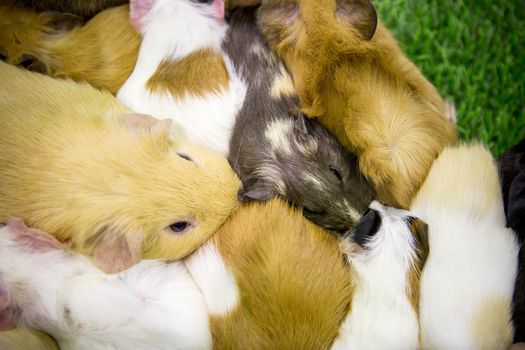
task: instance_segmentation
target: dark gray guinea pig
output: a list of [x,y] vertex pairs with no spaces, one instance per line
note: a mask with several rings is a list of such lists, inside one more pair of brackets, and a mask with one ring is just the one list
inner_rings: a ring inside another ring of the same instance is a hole
[[304,215],[313,222],[327,229],[343,232],[352,227],[361,217],[374,197],[374,192],[365,178],[359,173],[356,157],[345,150],[334,137],[318,122],[307,118],[300,112],[292,81],[283,64],[271,51],[256,26],[256,8],[238,8],[229,12],[230,34],[225,47],[237,70],[241,72],[248,85],[245,101],[235,124],[230,144],[229,162],[242,180],[243,188],[239,193],[240,201],[265,200],[278,195],[283,197],[292,204],[303,209]]
[[514,342],[525,342],[525,250],[524,246],[525,242],[525,138],[517,145],[504,153],[499,162],[499,166],[505,212],[508,227],[512,228],[517,234],[521,247],[519,257],[518,275],[516,281],[513,299],[513,320],[515,328]]

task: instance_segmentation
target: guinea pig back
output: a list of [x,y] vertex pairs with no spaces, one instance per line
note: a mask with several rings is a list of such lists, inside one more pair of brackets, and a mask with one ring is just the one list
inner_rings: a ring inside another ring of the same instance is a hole
[[141,257],[152,258],[179,259],[191,252],[215,231],[238,205],[236,194],[241,184],[225,158],[207,150],[188,144],[168,141],[169,123],[144,116],[133,114],[108,93],[97,90],[88,85],[54,79],[0,63],[0,75],[4,83],[0,89],[0,222],[12,217],[20,217],[29,225],[48,232],[78,251],[93,256],[100,267],[107,272],[117,272],[136,263]]

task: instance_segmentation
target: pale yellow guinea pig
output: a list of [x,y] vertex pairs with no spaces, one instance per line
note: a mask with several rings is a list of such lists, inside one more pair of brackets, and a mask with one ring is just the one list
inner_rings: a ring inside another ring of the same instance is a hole
[[22,217],[29,225],[45,230],[64,242],[69,242],[74,250],[93,256],[97,265],[107,272],[118,272],[145,258],[179,259],[192,252],[220,226],[238,205],[237,194],[240,182],[224,157],[202,148],[168,140],[170,122],[157,120],[148,116],[132,114],[109,93],[68,80],[59,80],[0,63],[0,204],[0,223],[12,217]]

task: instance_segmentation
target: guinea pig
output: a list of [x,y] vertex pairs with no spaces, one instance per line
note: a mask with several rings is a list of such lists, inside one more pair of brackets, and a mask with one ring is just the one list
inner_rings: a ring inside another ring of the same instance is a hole
[[506,151],[501,157],[499,163],[499,170],[501,178],[502,193],[507,225],[516,232],[521,247],[519,255],[519,266],[516,281],[513,299],[513,320],[515,328],[514,342],[525,342],[525,250],[523,246],[525,243],[525,140],[522,140],[519,144]]
[[376,11],[369,0],[263,0],[259,13],[259,23],[263,33],[279,57],[283,59],[293,78],[302,109],[307,116],[316,118],[332,132],[343,145],[357,154],[361,172],[368,178],[375,189],[379,200],[393,206],[407,209],[413,197],[423,182],[433,161],[445,146],[455,144],[456,140],[455,125],[446,118],[447,106],[435,88],[405,56],[390,33],[377,18]]
[[0,62],[0,73],[3,83],[0,88],[0,223],[11,217],[21,217],[28,225],[48,232],[81,253],[92,256],[105,272],[118,272],[138,262],[141,258],[178,259],[192,252],[213,233],[238,206],[237,193],[240,187],[240,182],[225,158],[213,152],[188,143],[168,140],[171,121],[160,121],[148,116],[133,114],[110,94],[85,84],[56,79],[17,68]]
[[491,155],[480,143],[445,149],[433,164],[429,174],[414,200],[411,213],[428,223],[430,252],[421,276],[419,314],[423,349],[507,349],[513,340],[512,301],[517,269],[519,246],[513,230],[505,227],[505,218],[497,168]]
[[374,201],[362,219],[352,230],[345,234],[340,244],[341,250],[345,254],[353,273],[354,290],[351,309],[341,329],[339,337],[331,349],[397,349],[402,350],[419,349],[419,324],[418,318],[419,278],[429,251],[428,242],[428,228],[426,223],[412,216],[406,211],[384,206]]
[[326,349],[332,344],[347,312],[351,295],[351,274],[338,250],[337,237],[310,222],[280,199],[274,199],[264,202],[252,202],[243,204],[206,244],[185,260],[190,272],[203,293],[209,311],[213,340],[213,348],[220,349]]
[[115,349],[211,349],[212,342],[206,306],[203,296],[183,263],[179,261],[167,263],[160,260],[145,260],[127,270],[115,275],[108,275],[99,270],[86,258],[65,249],[61,243],[47,233],[26,227],[20,219],[10,219],[0,232],[0,326],[22,326],[41,330],[53,336],[62,350]]
[[237,111],[241,107],[246,88],[233,68],[226,55],[222,53],[221,45],[226,34],[227,26],[224,20],[224,0],[203,1],[181,0],[135,0],[130,3],[130,20],[143,37],[136,65],[133,72],[117,94],[117,98],[136,112],[149,114],[161,118],[170,118],[178,122],[182,127],[183,134],[190,140],[215,150],[227,156],[230,138]]
[[39,13],[31,9],[7,4],[0,4],[0,56],[6,62],[55,77],[62,78],[68,77],[78,81],[86,81],[98,88],[109,90],[112,93],[116,93],[132,72],[136,61],[140,43],[140,36],[135,31],[129,20],[129,11],[127,5],[103,11],[83,25],[83,20],[77,16],[50,11]]
[[344,232],[357,222],[374,197],[373,189],[359,172],[355,156],[347,152],[327,130],[315,120],[307,120],[299,110],[297,97],[290,77],[283,64],[271,51],[265,42],[256,24],[255,8],[239,8],[231,11],[229,16],[230,34],[225,46],[237,70],[242,72],[248,86],[244,103],[237,117],[230,144],[229,162],[244,183],[238,197],[242,200],[265,200],[278,195],[302,209],[306,217],[325,228]]

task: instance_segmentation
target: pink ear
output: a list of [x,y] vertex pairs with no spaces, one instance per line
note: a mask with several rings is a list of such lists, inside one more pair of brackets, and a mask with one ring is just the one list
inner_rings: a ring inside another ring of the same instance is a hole
[[153,134],[164,134],[169,135],[172,125],[172,121],[168,119],[160,120],[146,114],[134,113],[128,113],[123,115],[120,119],[121,124],[128,129],[138,134],[144,134],[148,133]]
[[15,238],[18,243],[22,244],[28,248],[35,251],[44,251],[60,249],[66,248],[56,239],[48,233],[35,229],[27,227],[20,218],[8,219],[7,226],[11,233],[15,235]]
[[224,0],[215,0],[213,4],[215,15],[216,18],[220,20],[224,20],[225,11],[224,4]]
[[11,299],[8,290],[7,290],[3,280],[0,277],[0,331],[7,330],[14,328],[15,326],[14,320],[12,318],[12,310],[10,307]]
[[130,5],[129,9],[130,13],[130,21],[139,33],[142,33],[143,27],[143,19],[151,9],[153,5],[154,0],[130,0]]
[[141,258],[142,238],[142,234],[137,232],[125,234],[117,228],[113,226],[108,226],[98,232],[94,250],[94,258],[97,266],[105,272],[110,274],[120,272],[134,265],[139,262]]

